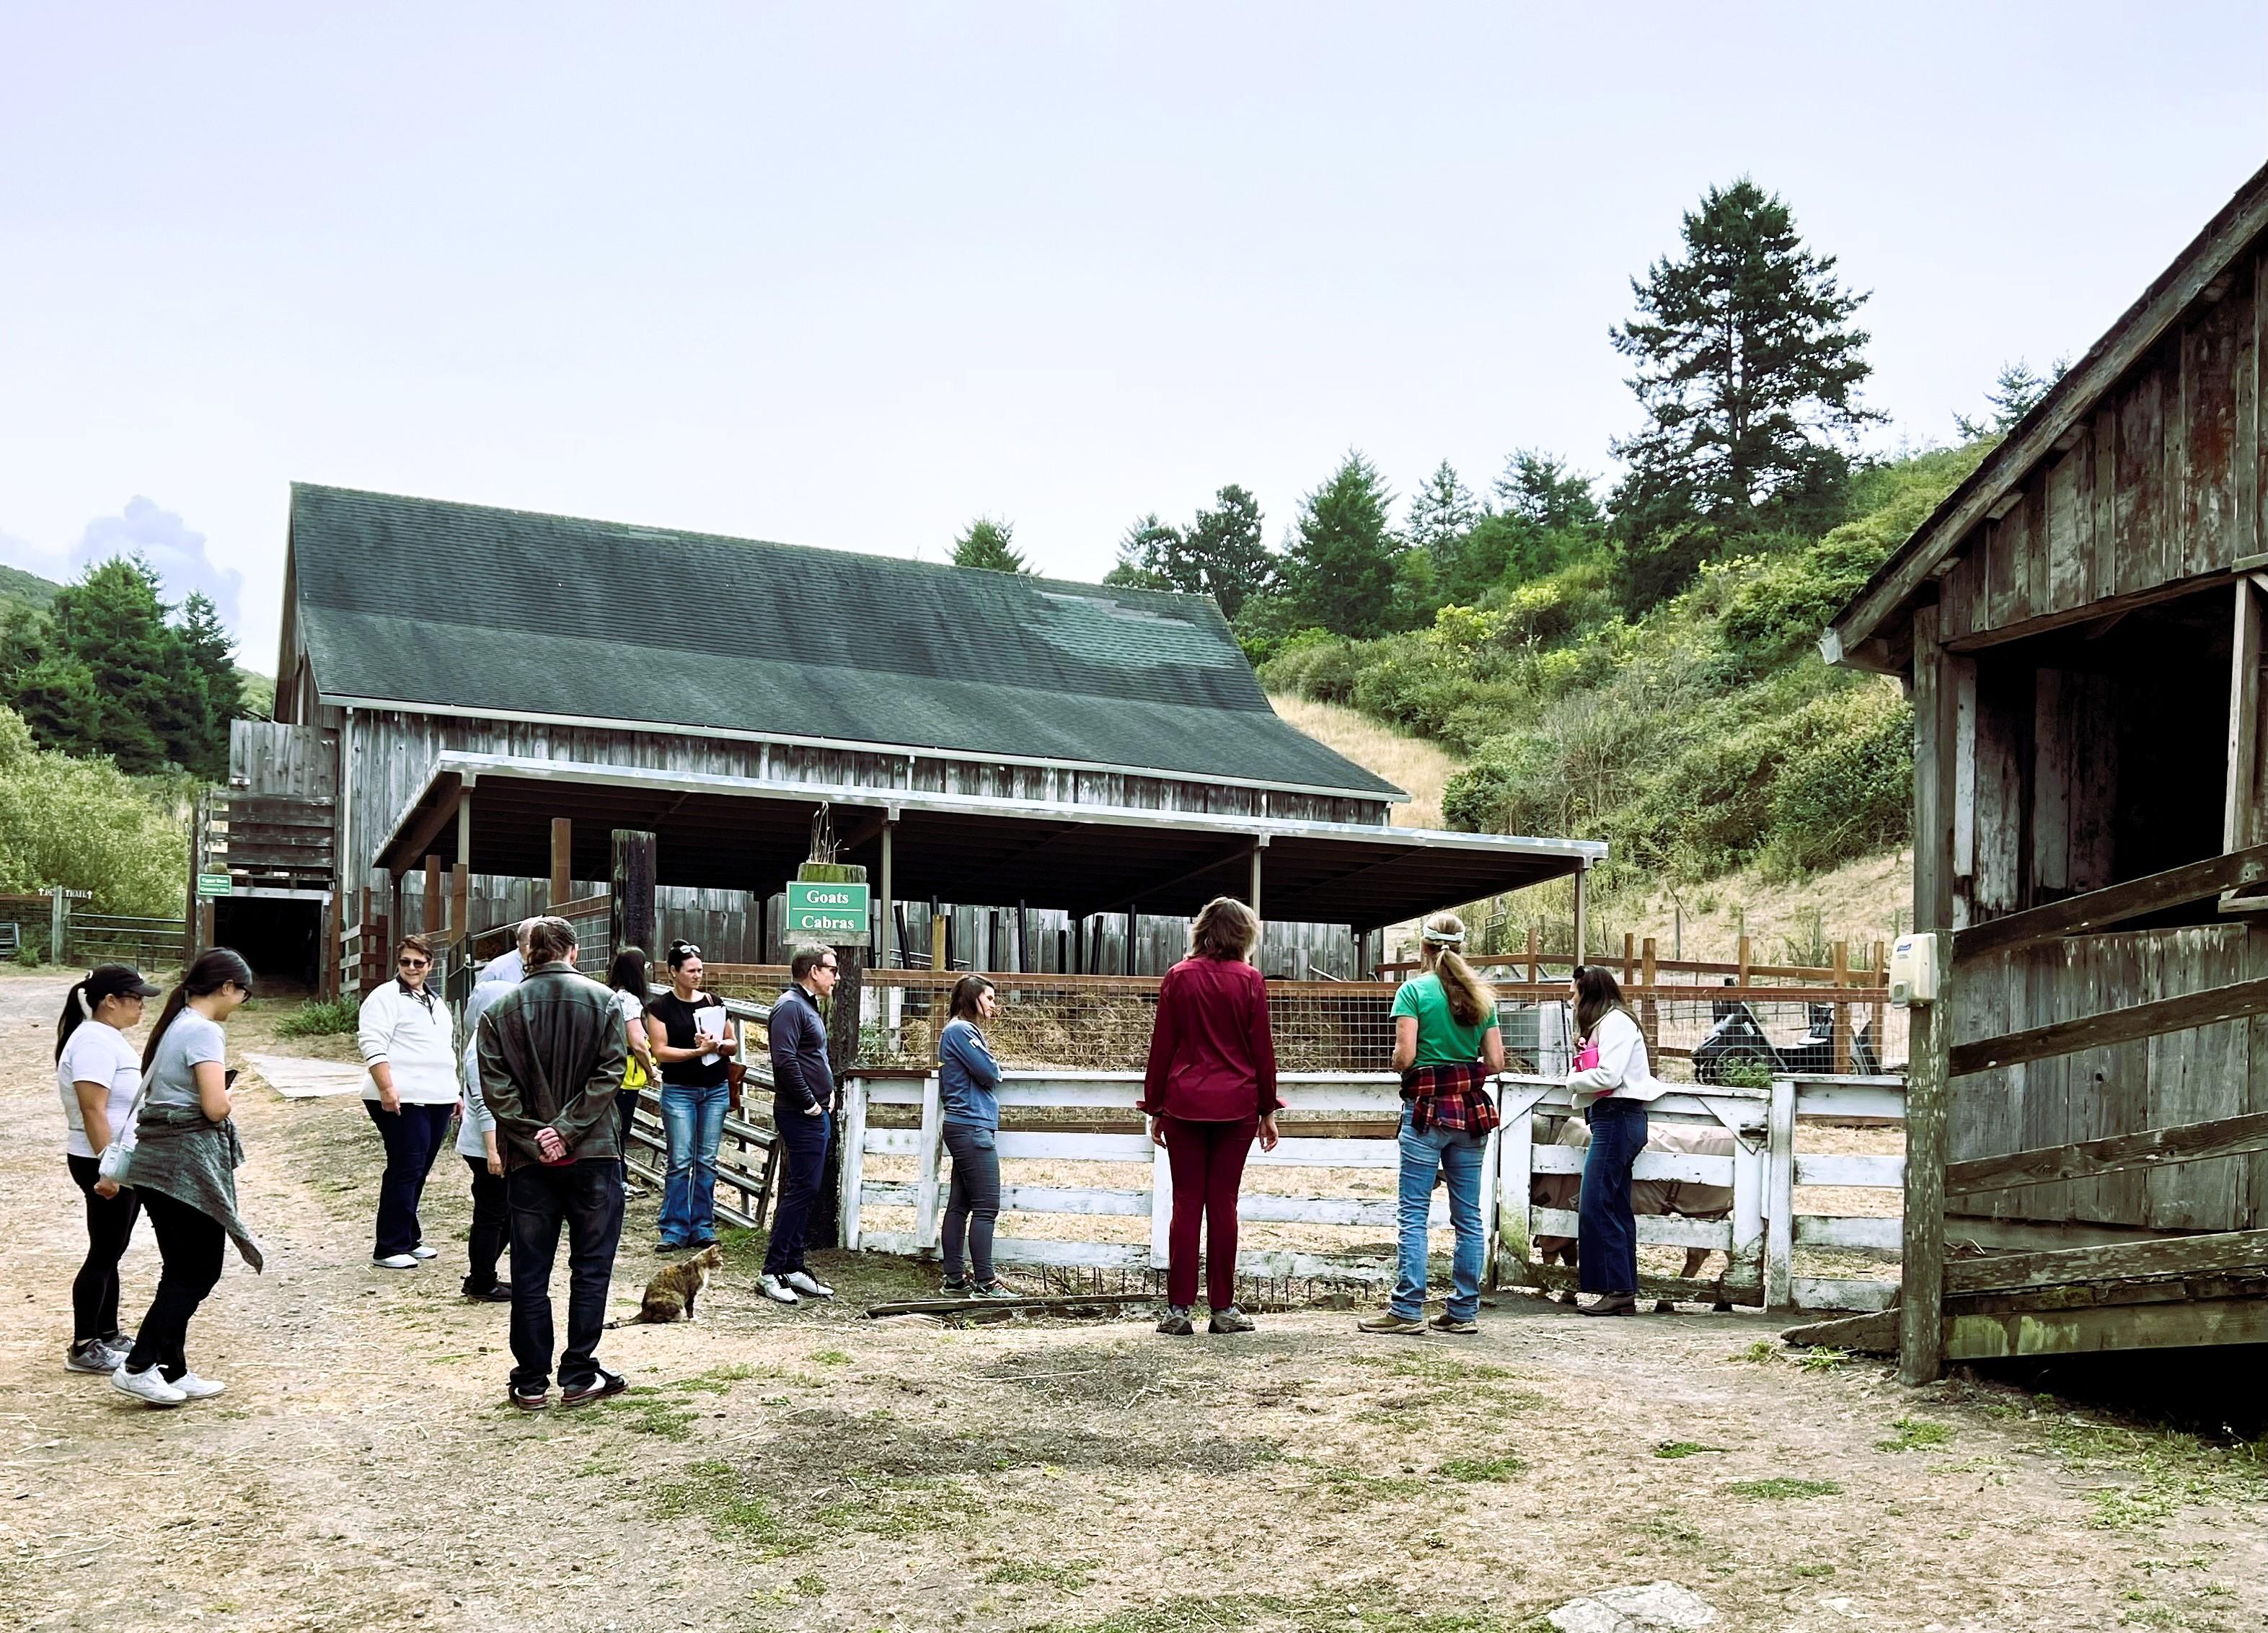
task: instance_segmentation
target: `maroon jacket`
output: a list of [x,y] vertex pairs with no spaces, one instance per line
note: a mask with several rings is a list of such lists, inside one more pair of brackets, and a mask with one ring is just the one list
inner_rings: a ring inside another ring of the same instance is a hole
[[1277,1072],[1264,979],[1254,966],[1242,961],[1193,957],[1175,964],[1163,979],[1139,1109],[1146,1113],[1197,1121],[1230,1121],[1277,1111]]

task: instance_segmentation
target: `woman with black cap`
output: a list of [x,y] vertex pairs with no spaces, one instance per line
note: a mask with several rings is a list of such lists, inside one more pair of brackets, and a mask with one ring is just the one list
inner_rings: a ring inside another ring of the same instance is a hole
[[122,1033],[141,1022],[145,999],[161,991],[129,965],[99,965],[70,988],[57,1025],[56,1079],[68,1127],[67,1165],[85,1197],[88,1251],[73,1284],[74,1337],[64,1363],[68,1371],[110,1373],[122,1362],[133,1341],[119,1328],[119,1267],[140,1211],[136,1194],[99,1176],[98,1161],[130,1109],[141,1079],[140,1055]]

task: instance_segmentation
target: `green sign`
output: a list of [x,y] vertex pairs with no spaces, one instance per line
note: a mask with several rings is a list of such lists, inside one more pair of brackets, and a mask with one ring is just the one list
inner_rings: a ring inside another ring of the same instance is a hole
[[789,940],[805,939],[828,944],[865,945],[870,935],[870,888],[863,883],[821,883],[796,881],[786,884],[785,933]]
[[227,872],[218,873],[202,873],[197,876],[196,892],[200,897],[226,897],[232,894],[232,877]]

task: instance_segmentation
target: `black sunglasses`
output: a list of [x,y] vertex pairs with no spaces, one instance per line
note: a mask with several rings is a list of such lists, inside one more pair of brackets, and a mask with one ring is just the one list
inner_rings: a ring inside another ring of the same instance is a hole
[[431,960],[402,956],[398,961],[399,967],[409,969],[423,969],[430,967]]

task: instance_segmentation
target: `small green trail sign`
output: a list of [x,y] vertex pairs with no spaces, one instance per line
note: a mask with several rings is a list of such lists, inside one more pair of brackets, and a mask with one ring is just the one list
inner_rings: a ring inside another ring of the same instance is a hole
[[232,895],[232,875],[222,873],[201,873],[197,876],[196,892],[200,898],[225,897]]
[[793,881],[786,884],[785,931],[788,937],[837,945],[865,945],[869,938],[871,913],[870,887],[863,883]]

